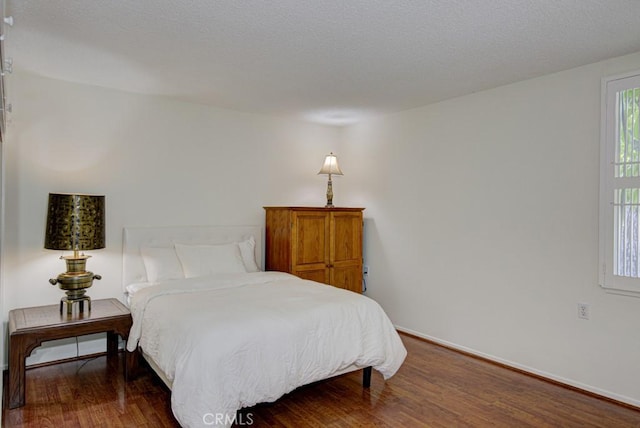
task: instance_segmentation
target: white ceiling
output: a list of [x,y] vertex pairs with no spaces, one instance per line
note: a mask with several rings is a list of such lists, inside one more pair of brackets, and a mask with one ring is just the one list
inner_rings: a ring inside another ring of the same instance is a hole
[[402,110],[621,55],[640,51],[640,0],[168,0],[6,0],[6,15],[13,15],[16,24],[6,31],[5,48],[14,61],[14,67],[44,76],[146,94],[159,94],[240,111],[291,116],[341,124],[369,116]]

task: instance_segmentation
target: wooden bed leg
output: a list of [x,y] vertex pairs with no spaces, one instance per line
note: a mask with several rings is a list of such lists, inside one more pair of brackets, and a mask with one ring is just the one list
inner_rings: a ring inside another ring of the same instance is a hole
[[128,381],[135,379],[139,373],[139,360],[140,356],[139,354],[139,350],[137,349],[132,352],[127,351],[125,347],[124,353],[125,351],[125,380]]
[[363,388],[369,388],[371,383],[371,381],[372,367],[370,366],[363,369]]

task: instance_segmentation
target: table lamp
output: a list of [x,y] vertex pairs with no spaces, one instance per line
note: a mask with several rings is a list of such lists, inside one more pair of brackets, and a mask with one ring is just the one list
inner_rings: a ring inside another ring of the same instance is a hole
[[332,152],[325,157],[324,163],[321,169],[318,173],[318,175],[323,174],[328,176],[328,181],[326,197],[327,197],[327,203],[324,208],[329,208],[334,207],[332,200],[333,199],[332,182],[331,175],[343,175],[338,164],[337,158]]
[[91,298],[85,294],[87,288],[91,287],[94,279],[100,280],[101,276],[86,270],[86,261],[89,257],[80,251],[100,249],[105,248],[105,196],[78,194],[67,194],[49,193],[44,248],[54,250],[71,250],[74,254],[60,257],[66,261],[67,271],[48,281],[53,285],[58,284],[60,289],[65,290],[66,296],[60,300],[60,313],[62,314],[64,304],[67,303],[67,314],[71,315],[73,303],[79,302],[79,312],[83,312],[85,300],[88,304],[88,310],[91,311]]

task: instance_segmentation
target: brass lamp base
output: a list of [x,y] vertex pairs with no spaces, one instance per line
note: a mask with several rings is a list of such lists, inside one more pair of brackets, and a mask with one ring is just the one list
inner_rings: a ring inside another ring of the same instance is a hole
[[326,203],[325,208],[333,208],[334,206],[332,200],[333,202],[333,194],[332,185],[331,174],[329,174],[327,188],[326,196],[327,200],[327,205]]
[[60,314],[62,315],[63,311],[63,307],[66,303],[67,311],[67,315],[70,316],[72,315],[73,303],[78,302],[79,308],[79,313],[84,313],[84,302],[87,301],[88,303],[88,312],[91,313],[91,298],[87,295],[83,295],[82,297],[74,298],[66,297],[62,297],[60,301]]
[[57,278],[53,278],[48,281],[53,285],[58,284],[60,289],[65,290],[66,296],[60,299],[60,313],[62,314],[64,305],[66,302],[67,310],[67,315],[71,315],[74,303],[79,302],[79,313],[84,312],[84,301],[88,302],[88,311],[91,312],[91,298],[85,294],[87,288],[91,287],[94,279],[100,280],[102,275],[95,275],[91,272],[85,270],[86,266],[86,261],[90,256],[83,255],[79,256],[74,252],[74,256],[60,257],[66,261],[67,268],[67,272],[59,274]]

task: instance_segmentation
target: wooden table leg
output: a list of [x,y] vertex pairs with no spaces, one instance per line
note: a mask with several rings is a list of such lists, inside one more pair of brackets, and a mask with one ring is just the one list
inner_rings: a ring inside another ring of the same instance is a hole
[[11,409],[24,406],[25,402],[25,361],[26,357],[25,352],[25,343],[21,338],[11,337],[9,347],[10,351],[9,364],[9,408]]
[[118,334],[112,331],[108,331],[110,332],[107,332],[107,352],[108,356],[117,355],[118,351]]

